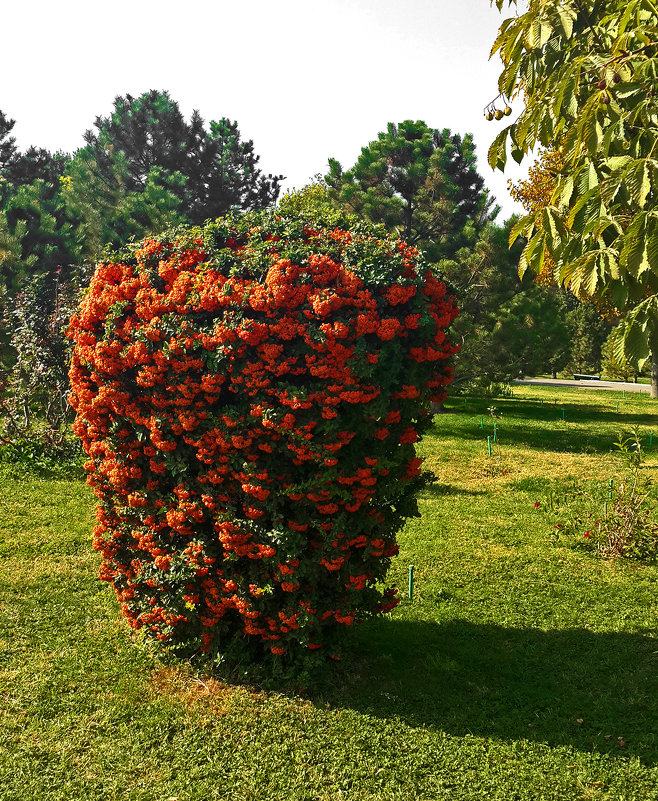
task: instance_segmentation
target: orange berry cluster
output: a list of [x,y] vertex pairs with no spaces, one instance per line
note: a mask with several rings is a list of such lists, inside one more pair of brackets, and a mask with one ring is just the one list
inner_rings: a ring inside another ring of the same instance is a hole
[[415,250],[399,240],[375,237],[363,223],[326,224],[268,213],[220,220],[200,228],[174,231],[132,246],[110,262],[99,263],[88,292],[69,326],[75,349],[70,372],[76,431],[88,455],[88,479],[99,500],[93,546],[102,553],[101,577],[112,584],[128,622],[154,641],[179,653],[224,653],[234,646],[274,654],[323,647],[337,630],[367,616],[390,610],[397,602],[396,590],[382,587],[390,561],[397,552],[396,532],[407,517],[417,513],[415,497],[422,478],[414,444],[430,424],[429,401],[443,399],[452,374],[449,359],[456,350],[445,334],[457,311],[454,301]]

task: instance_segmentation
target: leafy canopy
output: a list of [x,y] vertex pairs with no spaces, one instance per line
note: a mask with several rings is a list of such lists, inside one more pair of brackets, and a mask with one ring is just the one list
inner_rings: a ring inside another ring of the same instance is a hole
[[[527,104],[518,119],[499,133],[489,151],[490,165],[504,169],[508,149],[518,163],[536,145],[557,149],[563,163],[549,204],[524,217],[512,231],[512,240],[521,234],[528,240],[519,267],[541,273],[547,252],[555,261],[558,280],[578,295],[606,294],[613,306],[628,311],[619,329],[618,352],[643,363],[658,340],[658,111],[656,103],[658,11],[652,0],[597,2],[590,0],[531,0],[527,11],[503,22],[491,53],[500,53],[504,68],[499,78],[499,91],[507,96],[524,95]],[[506,0],[492,0],[501,10]]]

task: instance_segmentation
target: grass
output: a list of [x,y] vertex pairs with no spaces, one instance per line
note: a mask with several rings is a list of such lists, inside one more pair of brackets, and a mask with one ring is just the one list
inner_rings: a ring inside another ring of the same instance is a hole
[[[319,683],[286,683],[268,692],[200,674],[189,664],[161,663],[140,649],[122,621],[110,590],[96,580],[98,558],[89,546],[94,497],[81,482],[5,475],[0,489],[0,801],[94,799],[205,801],[209,799],[266,799],[378,801],[499,799],[635,801],[658,799],[658,711],[657,566],[600,559],[576,536],[555,535],[554,519],[544,504],[547,494],[583,484],[604,489],[621,468],[610,447],[620,430],[639,425],[645,439],[658,423],[650,398],[601,391],[523,386],[508,400],[454,400],[421,447],[437,480],[421,497],[422,517],[408,522],[400,536],[401,552],[391,576],[406,591],[408,564],[415,565],[415,592],[388,617],[364,624],[350,633],[349,656]],[[486,440],[496,422],[498,439],[489,458]],[[650,451],[646,469],[652,474],[658,466],[658,455]],[[493,405],[503,417],[489,415]]]

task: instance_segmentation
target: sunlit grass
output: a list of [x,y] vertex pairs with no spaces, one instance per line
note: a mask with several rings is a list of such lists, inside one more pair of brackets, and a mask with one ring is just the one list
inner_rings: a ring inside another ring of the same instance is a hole
[[[90,549],[94,496],[81,482],[5,477],[0,489],[0,800],[37,799],[172,799],[353,799],[357,801],[508,799],[639,801],[658,798],[658,640],[656,636],[658,567],[600,558],[573,536],[558,536],[543,502],[548,490],[582,484],[603,488],[624,469],[611,447],[619,432],[638,424],[645,444],[658,421],[650,398],[586,390],[558,390],[523,386],[510,399],[449,402],[420,448],[437,480],[422,492],[420,518],[409,521],[399,536],[401,549],[390,576],[402,590],[403,602],[389,617],[365,623],[351,633],[344,661],[319,677],[283,681],[268,691],[209,675],[191,664],[161,663],[143,651],[121,618],[110,590],[97,581],[98,556]],[[408,568],[414,564],[414,600],[407,598]],[[646,471],[654,473],[658,455],[649,450]],[[497,438],[489,458],[487,440],[497,423]]]

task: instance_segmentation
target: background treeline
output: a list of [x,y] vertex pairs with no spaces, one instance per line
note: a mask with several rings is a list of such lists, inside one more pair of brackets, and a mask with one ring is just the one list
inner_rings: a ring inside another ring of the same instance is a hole
[[[224,118],[206,123],[196,110],[188,121],[167,92],[151,91],[139,97],[117,97],[109,117],[98,116],[83,138],[84,145],[72,155],[35,147],[20,152],[11,133],[15,123],[0,111],[0,353],[3,441],[10,446],[29,437],[48,446],[64,442],[68,415],[67,344],[63,331],[96,262],[106,250],[179,224],[195,224],[227,213],[261,209],[278,202],[283,176],[262,174],[252,141],[242,141],[237,123]],[[456,361],[455,389],[506,381],[521,374],[573,372],[599,373],[603,367],[613,377],[627,377],[631,372],[607,359],[605,343],[612,326],[594,306],[584,304],[558,288],[518,277],[517,266],[523,243],[510,250],[507,243],[511,222],[498,224],[497,211],[477,170],[472,138],[430,128],[420,121],[390,125],[363,149],[356,163],[346,171],[335,159],[329,159],[329,173],[299,192],[287,195],[279,203],[339,206],[395,232],[424,251],[454,289],[461,311],[452,334],[463,348]]]

